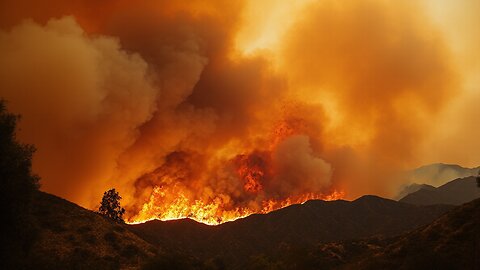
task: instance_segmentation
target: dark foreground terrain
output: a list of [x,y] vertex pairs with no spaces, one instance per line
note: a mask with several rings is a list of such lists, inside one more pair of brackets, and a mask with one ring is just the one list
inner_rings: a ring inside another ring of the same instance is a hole
[[366,254],[365,258],[359,264],[364,269],[480,269],[480,198],[456,208],[439,218],[430,224],[414,230],[399,237],[388,243],[381,249]]
[[206,260],[214,258],[221,261],[230,266],[245,267],[249,260],[261,254],[268,258],[294,247],[308,247],[320,243],[366,238],[374,236],[381,237],[394,236],[409,230],[429,223],[452,207],[447,205],[419,206],[398,202],[374,196],[364,196],[352,202],[340,200],[336,201],[309,201],[301,205],[294,205],[263,215],[253,215],[243,219],[216,226],[208,226],[188,219],[171,221],[152,221],[142,224],[132,225],[131,230],[154,245],[162,245],[174,249],[180,247],[185,251]]
[[100,269],[139,268],[141,263],[157,254],[157,248],[130,232],[126,226],[109,220],[91,211],[82,208],[68,201],[46,193],[38,192],[35,197],[32,210],[33,220],[36,230],[36,234],[32,242],[27,268],[54,269]]
[[352,202],[342,201],[310,201],[302,205],[296,205],[265,215],[256,215],[218,226],[209,226],[189,220],[166,221],[154,221],[136,225],[119,224],[106,219],[95,213],[55,196],[40,192],[35,197],[31,214],[37,231],[29,244],[28,254],[22,267],[28,269],[271,269],[478,269],[480,252],[480,199],[454,208],[446,205],[420,206],[403,203],[372,196],[364,196]]

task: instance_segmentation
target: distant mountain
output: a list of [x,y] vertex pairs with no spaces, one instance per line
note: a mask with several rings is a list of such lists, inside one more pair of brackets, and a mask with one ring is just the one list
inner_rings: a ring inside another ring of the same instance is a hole
[[245,259],[257,254],[265,254],[269,257],[283,247],[291,245],[305,246],[322,242],[337,241],[375,236],[389,236],[396,235],[419,226],[427,224],[452,207],[444,205],[434,206],[418,206],[394,201],[374,196],[364,196],[351,202],[341,200],[328,202],[316,200],[307,202],[301,205],[295,205],[263,215],[253,215],[246,218],[216,226],[209,226],[189,220],[161,221],[151,221],[143,224],[131,225],[131,230],[154,245],[161,245],[193,254],[204,260],[219,257],[229,265],[233,265],[239,268],[245,263]]
[[480,190],[477,186],[476,177],[471,176],[469,177],[456,179],[436,188],[429,186],[426,188],[422,187],[417,191],[409,194],[399,200],[401,202],[419,205],[426,205],[443,204],[458,205],[480,198]]
[[426,184],[431,185],[437,187],[446,183],[454,179],[461,178],[478,175],[480,170],[480,166],[473,168],[467,168],[459,166],[460,165],[450,164],[437,163],[420,167],[411,171],[407,173],[408,182],[411,183]]
[[29,269],[117,269],[121,268],[136,269],[140,268],[142,263],[157,255],[157,248],[153,246],[128,230],[128,226],[113,222],[91,211],[85,209],[75,204],[50,194],[40,192],[34,197],[32,215],[33,223],[36,229],[36,236],[31,238],[27,264]]
[[397,200],[399,200],[410,194],[420,190],[421,189],[431,190],[435,189],[435,187],[427,184],[418,184],[414,183],[404,187],[398,194],[395,198]]

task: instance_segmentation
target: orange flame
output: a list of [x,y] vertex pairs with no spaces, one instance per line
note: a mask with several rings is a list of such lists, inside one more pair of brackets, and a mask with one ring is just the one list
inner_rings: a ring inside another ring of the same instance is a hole
[[[264,214],[295,204],[300,204],[310,200],[335,200],[342,199],[346,193],[331,186],[316,187],[312,190],[307,189],[291,190],[292,186],[284,186],[278,175],[282,173],[277,171],[279,164],[275,166],[273,158],[276,149],[287,139],[295,135],[304,128],[304,123],[296,118],[278,123],[271,134],[271,139],[264,150],[245,151],[225,161],[219,166],[220,170],[225,169],[227,174],[220,177],[231,179],[219,185],[215,175],[211,175],[208,169],[217,171],[218,167],[205,169],[205,164],[198,161],[206,158],[185,152],[174,152],[167,156],[165,163],[153,172],[144,176],[138,180],[139,187],[150,186],[154,187],[144,204],[138,209],[131,211],[134,215],[129,218],[128,223],[140,223],[155,219],[164,220],[171,220],[187,218],[210,225],[216,225],[248,216],[257,213]],[[303,179],[299,177],[298,182],[293,182],[288,185],[302,186]],[[215,186],[210,187],[210,182],[216,182]]]
[[145,203],[137,216],[127,222],[133,224],[143,223],[147,221],[158,219],[163,221],[187,218],[209,225],[218,225],[222,223],[233,221],[257,213],[265,214],[294,204],[301,204],[309,200],[321,200],[330,201],[342,199],[345,195],[344,191],[334,190],[329,194],[325,195],[315,194],[308,194],[295,198],[289,198],[283,201],[271,199],[262,202],[262,207],[259,211],[255,211],[246,207],[238,207],[231,210],[224,210],[225,202],[219,197],[215,198],[212,202],[206,203],[199,200],[191,201],[182,193],[177,194],[176,199],[169,204],[163,204],[161,203],[168,195],[162,188],[157,186],[154,189],[150,198],[149,202]]

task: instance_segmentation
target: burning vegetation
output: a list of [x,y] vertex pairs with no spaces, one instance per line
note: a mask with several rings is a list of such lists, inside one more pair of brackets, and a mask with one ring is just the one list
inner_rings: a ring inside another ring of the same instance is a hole
[[[345,194],[340,190],[334,189],[330,181],[330,167],[322,160],[313,156],[308,143],[308,138],[304,136],[290,137],[278,145],[278,149],[270,151],[255,151],[249,154],[239,154],[229,159],[219,160],[208,160],[205,156],[183,152],[173,152],[168,155],[164,164],[152,172],[144,175],[135,181],[136,197],[142,198],[145,203],[137,209],[131,209],[130,213],[139,213],[130,216],[129,222],[136,223],[152,219],[167,220],[171,219],[190,218],[200,222],[213,225],[237,219],[255,213],[266,213],[280,208],[314,199],[333,200],[342,198]],[[302,166],[290,167],[295,161],[285,160],[285,154],[291,155]],[[294,170],[294,174],[286,176],[288,170]],[[311,165],[305,164],[305,159],[310,159]],[[207,168],[214,162],[213,171]],[[282,155],[280,159],[276,155]]]

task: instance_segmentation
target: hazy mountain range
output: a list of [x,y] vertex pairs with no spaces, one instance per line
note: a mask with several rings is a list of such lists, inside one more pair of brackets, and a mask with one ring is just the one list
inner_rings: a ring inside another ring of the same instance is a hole
[[418,190],[407,195],[398,201],[419,205],[429,205],[440,204],[459,205],[470,201],[480,197],[480,188],[477,187],[476,177],[471,176],[468,177],[456,179],[436,188],[431,186],[425,185],[420,186]]
[[473,176],[477,176],[480,172],[480,167],[470,168],[466,168],[458,165],[452,164],[434,163],[436,164],[425,165],[405,173],[404,178],[405,184],[393,199],[400,200],[409,194],[417,191],[421,189],[433,189],[455,179]]
[[452,164],[435,163],[435,164],[426,165],[407,172],[406,177],[409,183],[425,184],[437,187],[446,183],[454,179],[461,178],[478,175],[480,171],[480,167],[468,168],[463,167],[458,165]]

